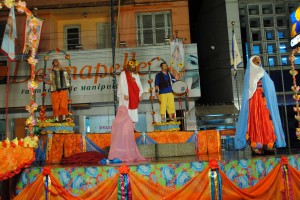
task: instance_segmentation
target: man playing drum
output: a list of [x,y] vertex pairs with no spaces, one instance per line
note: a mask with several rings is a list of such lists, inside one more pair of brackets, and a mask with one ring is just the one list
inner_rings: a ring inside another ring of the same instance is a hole
[[175,106],[174,97],[172,89],[172,83],[177,81],[175,78],[168,70],[167,64],[164,62],[160,64],[161,70],[162,71],[157,74],[156,73],[155,82],[155,90],[156,96],[159,100],[160,104],[160,111],[162,122],[166,122],[166,110],[168,114],[170,119],[175,121],[176,119],[175,110]]

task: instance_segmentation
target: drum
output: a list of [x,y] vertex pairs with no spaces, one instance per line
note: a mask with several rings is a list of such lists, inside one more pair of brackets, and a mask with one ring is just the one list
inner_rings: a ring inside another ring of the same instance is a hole
[[176,81],[176,82],[172,84],[172,88],[174,95],[179,96],[187,95],[186,94],[188,90],[188,87],[186,83],[183,81]]
[[60,70],[56,71],[52,71],[50,74],[50,82],[51,80],[50,90],[53,91],[62,90],[70,88],[70,82],[68,72],[65,70]]

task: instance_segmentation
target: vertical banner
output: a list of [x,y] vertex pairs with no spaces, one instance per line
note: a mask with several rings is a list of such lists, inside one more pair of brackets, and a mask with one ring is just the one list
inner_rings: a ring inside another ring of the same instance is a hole
[[[176,38],[170,42],[171,61],[172,74],[177,78],[181,78],[182,74],[185,70],[185,54],[183,44],[181,39]],[[176,77],[176,75],[179,75],[179,77]]]
[[[37,52],[39,44],[39,40],[41,37],[41,33],[44,21],[45,20],[36,17],[27,15],[25,26],[24,37],[23,53],[28,53],[28,51],[32,49],[32,42],[30,42],[30,40],[32,37],[36,37],[38,38],[37,41],[35,48],[35,52]],[[32,29],[31,27],[36,27]]]
[[234,31],[232,34],[232,45],[231,62],[232,67],[233,65],[234,72],[234,76],[236,76],[237,67],[242,63],[242,61],[238,47]]
[[14,8],[13,6],[10,10],[9,16],[8,17],[6,26],[5,30],[1,47],[1,51],[7,56],[10,61],[13,61],[15,58],[15,39],[17,38],[16,23]]

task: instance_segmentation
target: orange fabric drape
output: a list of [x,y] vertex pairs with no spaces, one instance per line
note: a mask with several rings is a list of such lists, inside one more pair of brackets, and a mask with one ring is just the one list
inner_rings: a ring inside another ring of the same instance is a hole
[[[32,184],[28,186],[19,194],[18,194],[14,200],[23,200],[28,199],[41,200],[45,199],[45,192],[44,179],[43,181],[44,176],[41,174]],[[54,193],[52,194],[48,193],[51,197],[48,199],[59,200],[66,200],[64,199],[72,200],[76,200],[81,199],[68,193],[61,185],[56,179],[55,177],[50,174],[49,176],[51,180],[52,186],[51,184],[50,191]],[[57,195],[54,194],[59,194]]]
[[208,174],[210,169],[207,167],[200,173],[199,173],[189,181],[181,188],[178,190],[173,192],[164,198],[164,199],[169,200],[177,199],[186,200],[211,200],[210,193],[209,177]]
[[[202,172],[197,174],[180,189],[173,189],[157,184],[151,183],[141,176],[129,171],[129,174],[133,199],[143,200],[162,199],[201,200],[207,200],[211,199],[209,174],[210,168],[206,167]],[[226,200],[259,199],[263,200],[272,199],[282,199],[286,188],[284,179],[282,176],[282,165],[278,164],[269,174],[262,179],[253,187],[245,189],[241,189],[231,182],[221,170],[220,175],[222,179],[222,199]],[[117,173],[114,177],[110,178],[88,190],[83,195],[76,197],[68,193],[55,178],[54,176],[50,175],[51,183],[52,181],[51,191],[55,194],[61,194],[56,196],[52,194],[50,199],[66,199],[70,200],[81,199],[99,199],[103,200],[108,199],[110,200],[117,199],[117,188],[119,173]],[[44,190],[43,175],[40,175],[32,184],[27,186],[15,199],[44,199]],[[300,172],[288,165],[291,180],[289,184],[292,188],[292,194],[295,200],[300,194]]]
[[158,184],[151,183],[141,176],[131,172],[129,172],[130,182],[131,186],[132,194],[133,199],[139,200],[156,199],[161,199],[168,194],[169,194],[174,190],[165,186],[162,186]]
[[86,135],[88,139],[89,138],[92,141],[99,147],[102,149],[106,149],[104,148],[110,146],[110,141],[111,135],[110,133],[108,134],[88,134]]
[[[48,144],[48,147],[50,148],[47,148],[48,152],[48,158],[47,163],[59,163],[61,160],[63,156],[63,147],[65,138],[64,135],[60,134],[53,134],[52,139],[51,145]],[[48,142],[49,144],[49,141]]]
[[105,181],[96,185],[96,186],[86,191],[83,195],[79,196],[80,199],[85,199],[90,200],[94,199],[108,200],[116,200],[117,198],[117,191],[118,179],[120,175],[120,173],[117,173],[116,175],[111,178],[107,179],[107,181]]
[[156,142],[159,143],[184,143],[195,133],[193,132],[185,132],[179,131],[181,132],[155,132],[147,133],[147,137],[148,136]]
[[81,153],[83,148],[82,143],[82,138],[81,134],[53,134],[52,137],[51,147],[48,151],[48,159],[47,163],[59,163],[63,157],[68,157],[74,154]]
[[[99,147],[102,149],[104,149],[109,146],[110,146],[110,144],[111,134],[109,133],[105,133],[107,134],[87,134],[86,137],[88,138]],[[141,134],[142,133],[135,133],[135,139],[137,139]]]
[[241,189],[239,188],[227,178],[226,174],[221,171],[220,170],[220,174],[222,178],[222,185],[223,199],[226,200],[226,199],[230,200],[235,199],[235,200],[254,199],[259,199],[263,200],[272,199],[282,199],[281,196],[281,191],[285,189],[284,188],[281,172],[281,166],[279,163],[271,172],[257,183],[257,184],[250,188],[245,189]]
[[19,173],[23,167],[26,167],[30,165],[35,159],[35,154],[33,148],[27,148],[19,146],[14,147],[0,148],[0,181],[6,179],[7,179]]
[[82,135],[80,134],[71,134],[70,136],[64,135],[68,139],[64,140],[64,157],[68,157],[78,153],[81,153],[83,148],[82,143]]
[[198,154],[216,154],[220,153],[221,149],[220,139],[220,135],[218,131],[214,130],[206,130],[204,131],[198,131],[198,142],[197,140],[198,148]]
[[288,169],[291,175],[291,181],[290,186],[292,187],[292,191],[293,199],[296,199],[300,197],[300,172],[296,170],[296,169],[289,165],[288,164]]

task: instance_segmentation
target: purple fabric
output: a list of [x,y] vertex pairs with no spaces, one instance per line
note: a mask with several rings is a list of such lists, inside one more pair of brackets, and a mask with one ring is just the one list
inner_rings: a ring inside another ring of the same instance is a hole
[[123,161],[123,162],[132,161],[147,160],[140,153],[137,147],[134,136],[134,125],[128,113],[128,109],[124,106],[120,106],[118,109],[117,114],[112,126],[111,136],[110,147],[108,158],[110,160],[117,158]]

